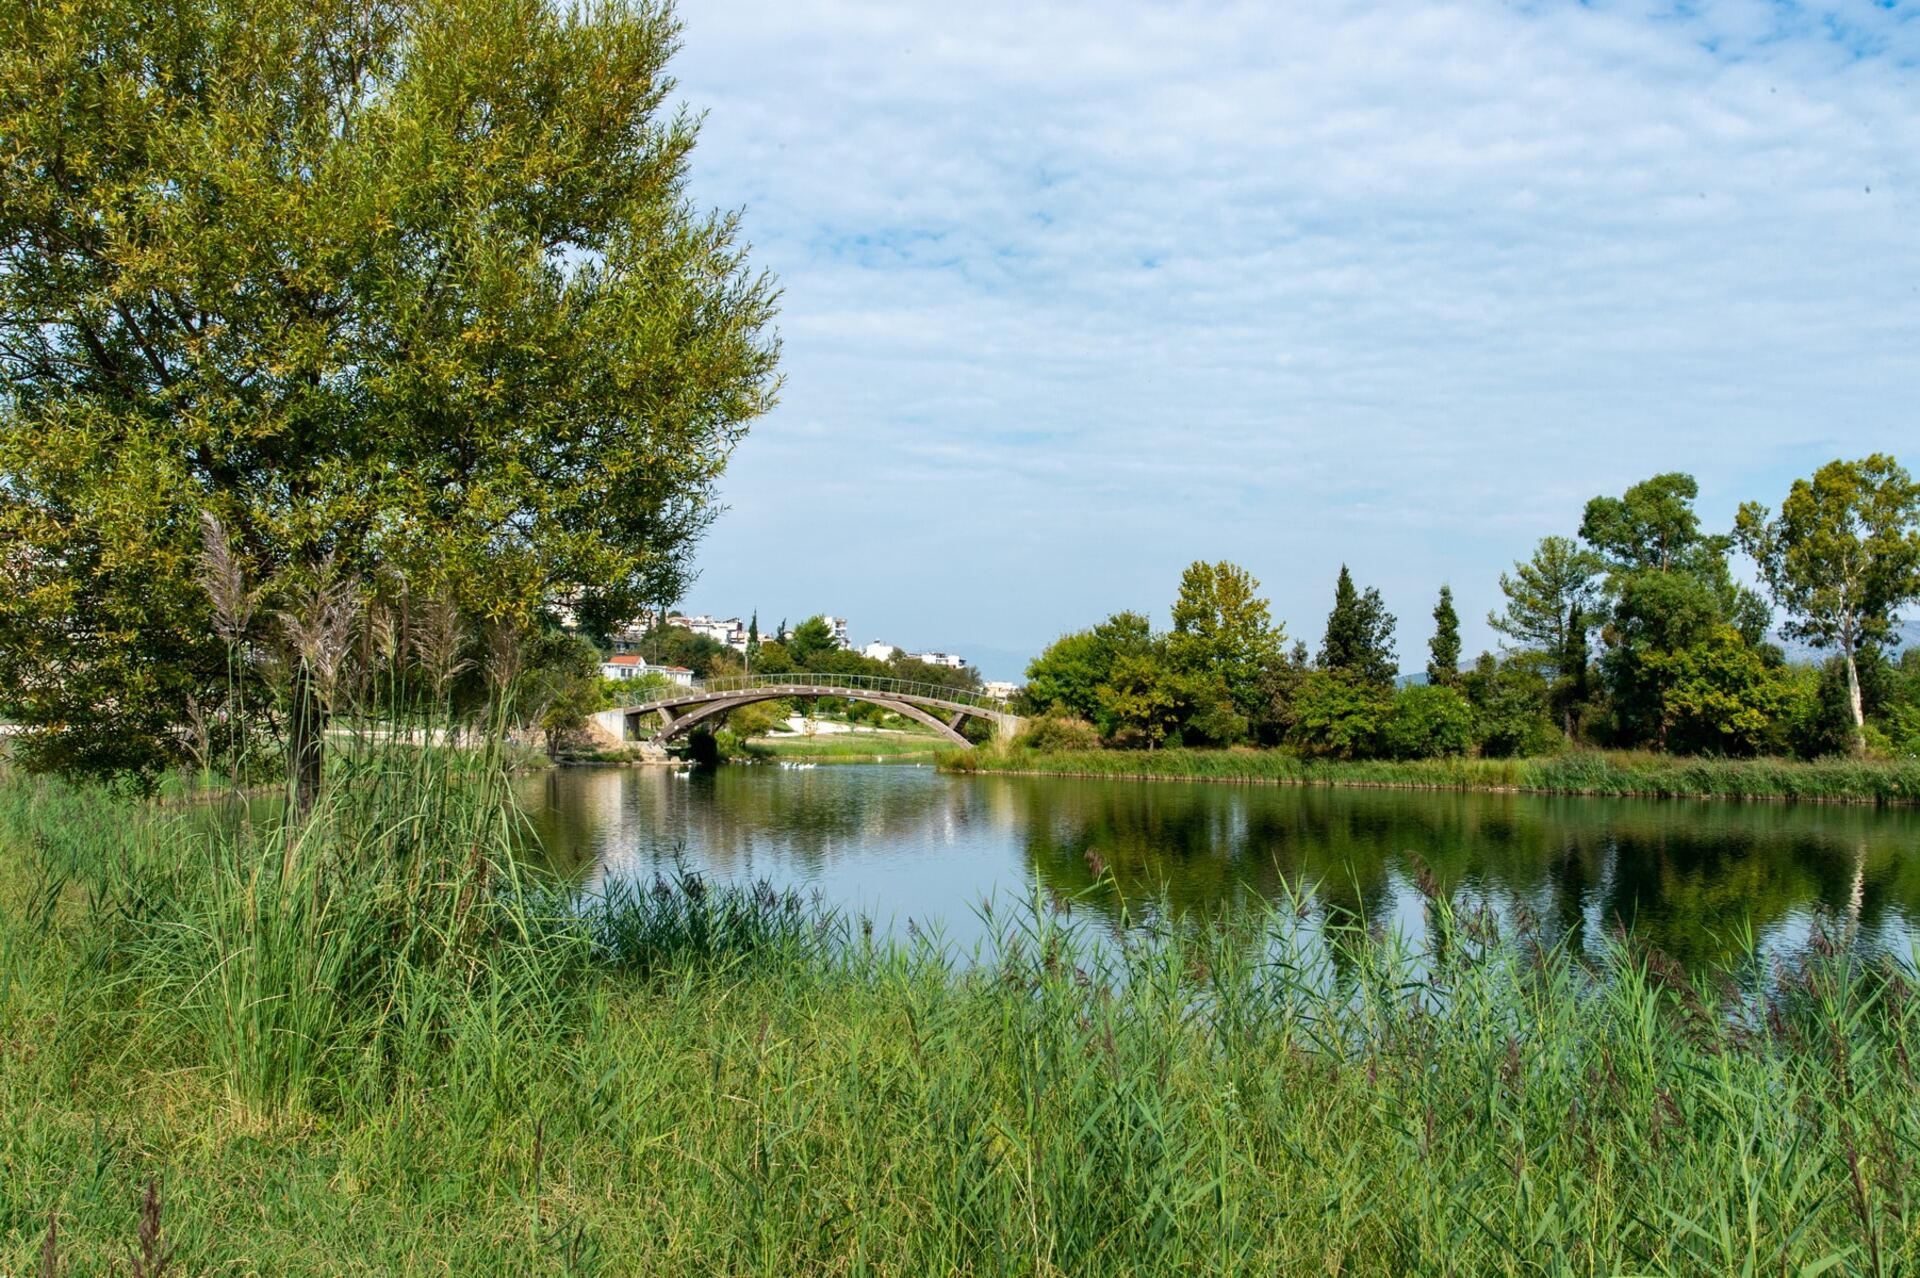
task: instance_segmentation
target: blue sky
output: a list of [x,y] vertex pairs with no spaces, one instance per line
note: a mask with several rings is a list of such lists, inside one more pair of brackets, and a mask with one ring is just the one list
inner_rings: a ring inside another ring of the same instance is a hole
[[700,203],[741,209],[755,261],[781,279],[785,391],[735,455],[687,607],[796,619],[822,609],[849,616],[854,637],[960,650],[1002,676],[1057,635],[1129,606],[1164,619],[1182,567],[1194,558],[1234,559],[1258,575],[1290,635],[1316,643],[1342,561],[1400,617],[1403,663],[1420,665],[1437,586],[1454,586],[1471,651],[1487,644],[1499,573],[1546,532],[1572,532],[1585,499],[1670,468],[1696,474],[1707,519],[1726,525],[1743,498],[1777,504],[1790,480],[1833,457],[1886,449],[1920,463],[1920,5],[1462,3],[911,4],[893,0],[685,0],[680,95],[707,114],[690,191]]

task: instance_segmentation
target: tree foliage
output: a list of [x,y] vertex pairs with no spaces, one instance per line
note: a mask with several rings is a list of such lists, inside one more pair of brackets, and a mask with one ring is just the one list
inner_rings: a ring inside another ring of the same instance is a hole
[[1920,486],[1888,455],[1874,454],[1858,461],[1830,461],[1809,479],[1795,480],[1776,517],[1758,503],[1744,503],[1738,512],[1735,536],[1755,562],[1775,602],[1789,615],[1782,633],[1838,652],[1845,665],[1856,743],[1864,745],[1865,718],[1856,663],[1860,651],[1886,641],[1897,610],[1920,595]]
[[362,590],[383,571],[450,594],[468,616],[529,622],[548,599],[569,593],[588,628],[604,631],[685,582],[688,550],[713,516],[713,485],[747,424],[773,402],[775,290],[745,262],[734,217],[700,212],[685,194],[695,118],[671,106],[672,17],[644,0],[584,6],[184,0],[156,10],[114,0],[96,4],[15,6],[0,58],[0,364],[0,534],[21,587],[0,603],[0,684],[39,761],[89,770],[144,769],[164,760],[187,703],[222,678],[227,655],[192,584],[202,510],[220,519],[248,581],[295,593],[338,579]]
[[1343,563],[1337,580],[1334,605],[1329,615],[1318,659],[1320,669],[1346,674],[1365,682],[1383,686],[1390,686],[1398,673],[1394,647],[1395,618],[1387,612],[1378,590],[1369,586],[1364,593],[1357,590],[1347,567]]
[[1053,711],[1101,725],[1108,732],[1112,726],[1099,690],[1112,681],[1115,663],[1125,656],[1145,655],[1155,644],[1149,620],[1140,613],[1123,610],[1090,629],[1060,637],[1036,658],[1027,669],[1027,694],[1031,703],[1042,712]]
[[1460,671],[1461,641],[1459,631],[1459,620],[1450,586],[1443,584],[1433,614],[1435,629],[1429,643],[1429,658],[1427,672],[1430,685],[1450,686],[1458,682]]
[[1577,640],[1584,649],[1585,633],[1573,634],[1568,621],[1585,615],[1594,595],[1597,578],[1605,566],[1600,556],[1564,536],[1542,537],[1530,559],[1515,564],[1513,573],[1501,573],[1498,585],[1507,602],[1503,612],[1489,614],[1488,625],[1526,649],[1552,654],[1558,663]]

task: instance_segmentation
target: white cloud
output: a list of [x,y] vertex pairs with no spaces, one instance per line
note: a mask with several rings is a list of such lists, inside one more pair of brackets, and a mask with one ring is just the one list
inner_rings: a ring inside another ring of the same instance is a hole
[[1910,6],[1805,11],[1772,4],[1614,5],[1067,4],[939,6],[703,0],[686,6],[682,95],[710,115],[695,160],[695,197],[744,210],[757,261],[782,277],[787,393],[738,453],[693,603],[773,612],[832,606],[866,634],[1031,647],[1120,606],[1164,607],[1187,558],[1233,557],[1261,575],[1294,633],[1315,636],[1343,558],[1402,615],[1402,652],[1420,653],[1433,590],[1450,579],[1470,619],[1492,605],[1498,571],[1545,532],[1568,530],[1585,498],[1672,467],[1694,470],[1716,519],[1744,496],[1776,501],[1787,480],[1837,453],[1899,447],[1911,432],[1920,327],[1920,251],[1914,236],[1920,131],[1920,22]]

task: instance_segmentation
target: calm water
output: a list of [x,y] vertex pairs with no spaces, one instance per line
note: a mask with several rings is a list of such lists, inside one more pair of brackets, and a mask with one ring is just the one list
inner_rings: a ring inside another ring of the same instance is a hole
[[968,946],[984,933],[981,902],[1017,903],[1034,891],[1074,900],[1076,914],[1116,928],[1120,905],[1111,892],[1094,892],[1090,852],[1108,866],[1129,901],[1160,892],[1172,910],[1189,915],[1236,911],[1295,886],[1313,886],[1323,903],[1418,929],[1417,861],[1454,891],[1507,912],[1522,905],[1577,947],[1589,948],[1616,917],[1690,965],[1732,956],[1748,923],[1767,951],[1791,951],[1803,942],[1816,912],[1856,922],[1862,947],[1910,955],[1920,919],[1920,811],[1709,803],[948,775],[914,767],[838,766],[800,770],[740,765],[691,775],[660,769],[558,769],[528,780],[521,796],[549,858],[591,887],[611,876],[650,880],[681,865],[713,880],[770,882],[868,916],[880,928],[903,933],[909,921]]

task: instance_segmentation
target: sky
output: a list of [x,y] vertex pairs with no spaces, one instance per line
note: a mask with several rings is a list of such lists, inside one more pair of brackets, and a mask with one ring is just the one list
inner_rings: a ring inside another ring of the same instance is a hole
[[795,621],[821,611],[849,617],[853,638],[961,652],[992,677],[1014,677],[1045,643],[1129,607],[1163,625],[1186,563],[1228,558],[1256,574],[1289,636],[1316,646],[1343,561],[1397,613],[1403,667],[1421,667],[1438,586],[1453,586],[1469,653],[1491,645],[1498,576],[1545,534],[1574,532],[1585,500],[1670,469],[1697,476],[1705,521],[1725,528],[1742,499],[1777,505],[1792,479],[1833,458],[1888,450],[1920,463],[1920,4],[1398,3],[905,3],[900,0],[683,0],[679,96],[705,117],[688,193],[700,205],[739,210],[752,261],[780,280],[783,392],[734,455],[685,608]]

